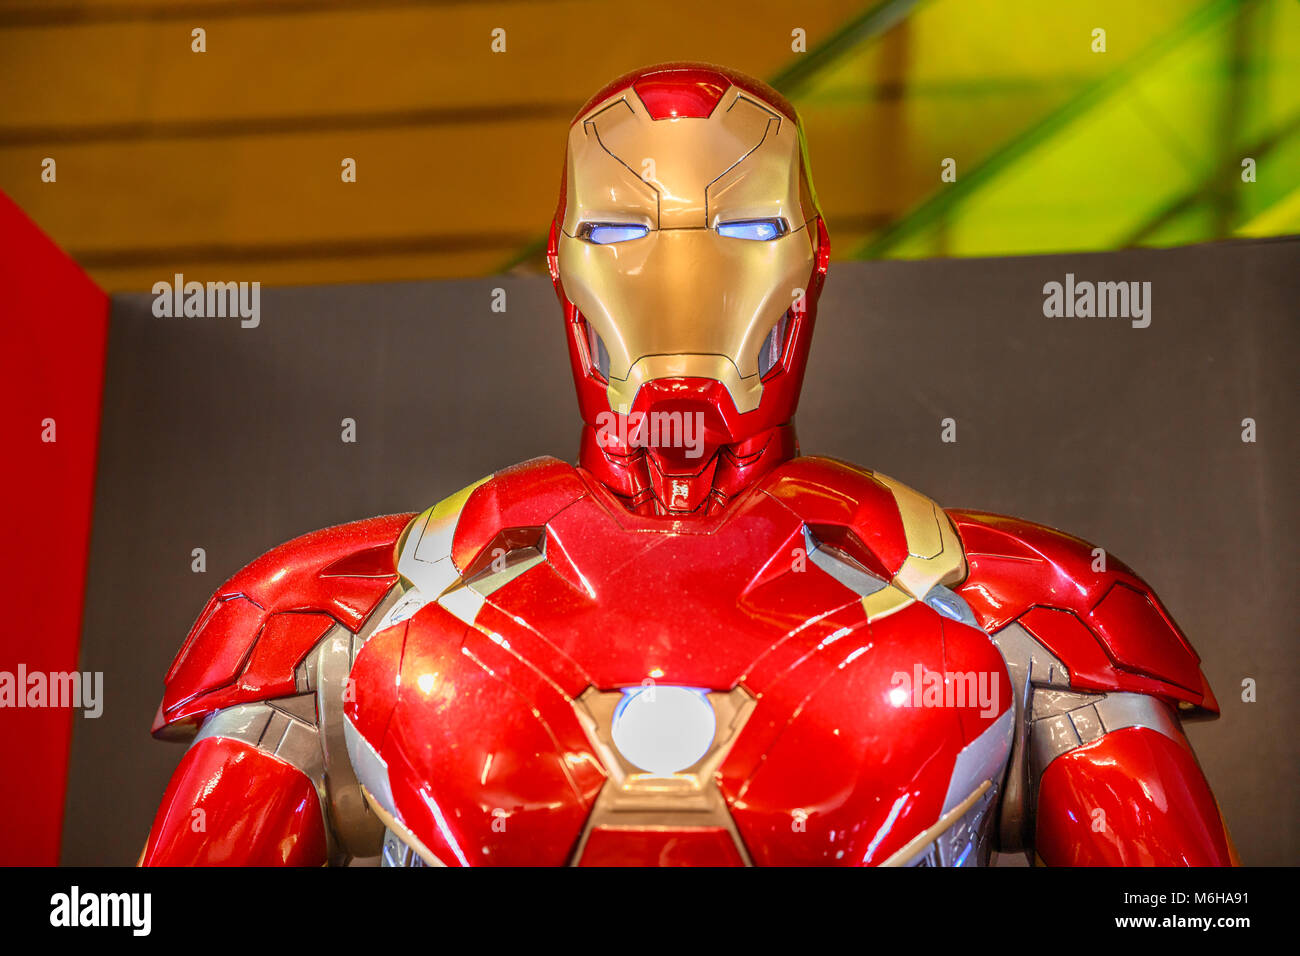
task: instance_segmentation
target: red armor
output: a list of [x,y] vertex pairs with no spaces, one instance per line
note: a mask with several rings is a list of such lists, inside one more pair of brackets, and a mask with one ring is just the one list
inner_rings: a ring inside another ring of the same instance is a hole
[[689,63],[642,70],[614,82],[582,109],[571,131],[562,198],[552,227],[549,262],[561,301],[584,426],[579,466],[544,457],[496,473],[420,514],[378,518],[316,533],[275,549],[232,578],[207,605],[171,670],[154,732],[164,738],[197,737],[169,786],[144,854],[144,863],[382,863],[386,865],[983,865],[996,849],[1030,851],[1047,864],[1221,864],[1233,860],[1225,827],[1180,727],[1180,718],[1218,713],[1197,656],[1149,587],[1126,567],[1076,538],[1013,518],[943,509],[900,482],[838,461],[797,455],[792,421],[829,252],[794,108],[758,81]]

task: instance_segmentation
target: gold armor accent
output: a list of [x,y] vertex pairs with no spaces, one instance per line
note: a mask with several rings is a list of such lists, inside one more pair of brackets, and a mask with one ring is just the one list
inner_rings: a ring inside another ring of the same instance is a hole
[[903,524],[909,555],[888,586],[862,599],[869,621],[881,619],[923,598],[935,585],[960,583],[967,575],[967,563],[962,545],[947,515],[930,499],[901,483],[877,473],[872,476],[887,487],[893,495]]
[[410,829],[380,803],[365,786],[361,784],[361,791],[367,803],[381,823],[400,838],[428,867],[442,867],[446,866]]
[[902,867],[961,819],[993,785],[991,780],[985,780],[960,803],[945,814],[931,827],[916,836],[903,847],[879,865],[883,867]]
[[409,618],[425,605],[436,601],[467,622],[472,622],[483,598],[464,586],[462,570],[457,567],[451,555],[454,537],[461,513],[471,494],[493,476],[489,475],[460,490],[412,519],[399,536],[394,547],[394,559],[400,582],[395,586],[399,596],[383,615],[377,630]]
[[[609,355],[608,396],[612,410],[627,413],[642,383],[665,377],[699,377],[723,382],[741,414],[757,408],[762,392],[757,359],[766,336],[812,281],[815,239],[805,225],[817,215],[801,166],[802,147],[796,123],[737,88],[730,87],[707,118],[652,119],[632,89],[621,91],[591,109],[571,130],[567,148],[566,209],[558,244],[558,267],[564,291],[602,340]],[[715,229],[721,223],[758,219],[783,220],[784,233],[766,241],[721,236]],[[645,236],[604,246],[583,239],[584,226],[594,223],[641,225],[649,229]]]
[[472,492],[494,476],[489,475],[469,485],[416,516],[403,531],[395,544],[394,559],[403,586],[408,589],[419,586],[437,596],[457,581],[461,575],[451,559],[452,541],[459,516]]

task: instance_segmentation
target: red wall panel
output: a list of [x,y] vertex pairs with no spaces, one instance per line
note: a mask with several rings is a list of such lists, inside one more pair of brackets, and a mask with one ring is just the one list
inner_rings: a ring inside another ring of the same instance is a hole
[[[0,549],[0,671],[16,678],[21,665],[29,672],[68,672],[77,670],[108,321],[108,297],[4,193],[0,193],[0,489],[3,493],[3,545]],[[83,719],[77,709],[0,706],[0,864],[54,864],[58,862],[72,721]],[[54,419],[54,442],[42,440],[45,419]]]

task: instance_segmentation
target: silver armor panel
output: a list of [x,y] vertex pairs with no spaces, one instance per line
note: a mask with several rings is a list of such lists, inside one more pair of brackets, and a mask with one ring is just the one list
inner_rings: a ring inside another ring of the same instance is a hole
[[1098,693],[1070,689],[1070,671],[1019,623],[1011,623],[991,636],[1007,664],[1015,692],[1015,736],[999,818],[998,849],[1003,852],[1032,849],[1038,789],[1043,773],[1054,759],[1115,731],[1130,727],[1146,727],[1185,743],[1176,714],[1168,705],[1150,695],[1120,692]]

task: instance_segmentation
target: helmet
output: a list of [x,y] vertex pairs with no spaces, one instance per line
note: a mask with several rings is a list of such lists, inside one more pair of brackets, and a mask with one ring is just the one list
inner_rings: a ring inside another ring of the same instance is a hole
[[569,133],[560,198],[548,243],[548,265],[565,313],[569,352],[584,428],[582,463],[638,511],[678,514],[714,510],[763,471],[796,453],[792,426],[830,246],[811,183],[800,121],[792,106],[771,87],[738,73],[704,64],[675,63],[642,69],[619,78],[595,95],[575,118]]

